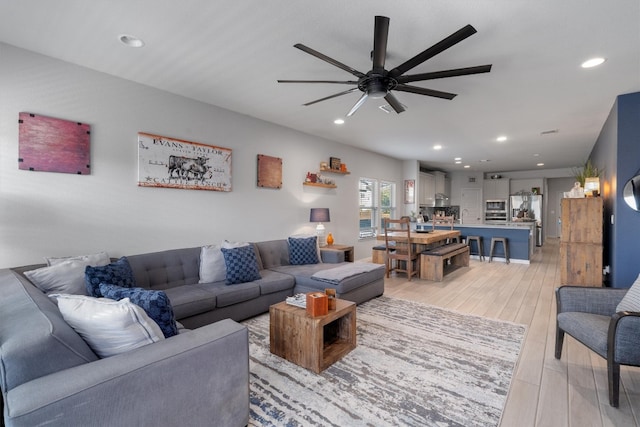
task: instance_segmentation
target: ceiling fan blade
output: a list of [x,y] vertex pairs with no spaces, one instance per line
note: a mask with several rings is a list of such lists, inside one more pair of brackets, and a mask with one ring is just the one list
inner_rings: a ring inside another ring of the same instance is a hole
[[329,96],[313,101],[303,104],[304,106],[308,106],[316,103],[330,99],[347,94],[355,91],[359,89],[356,87],[351,89],[335,94]]
[[417,66],[436,55],[451,47],[472,35],[478,31],[471,25],[466,25],[466,26],[432,46],[390,71],[389,76],[396,78],[413,68]]
[[380,71],[384,70],[386,56],[389,24],[389,18],[382,16],[375,16],[374,37],[373,62],[373,71]]
[[347,115],[347,117],[351,117],[364,103],[366,100],[368,96],[368,94],[367,93],[363,93],[363,95],[361,97],[357,102],[352,108]]
[[390,91],[384,98],[395,111],[399,114],[407,109],[405,109],[405,108]]
[[359,81],[342,81],[322,80],[277,80],[278,83],[316,83],[337,84],[353,84],[357,85]]
[[485,65],[455,69],[411,75],[401,76],[397,78],[398,83],[405,83],[428,80],[460,76],[484,73],[490,72],[492,65]]
[[298,43],[293,46],[307,53],[346,71],[354,75],[359,78],[365,76],[365,74],[346,65],[317,51],[306,46],[302,44]]
[[454,98],[457,94],[450,93],[419,87],[407,85],[397,85],[394,90],[411,93],[441,98],[450,100]]

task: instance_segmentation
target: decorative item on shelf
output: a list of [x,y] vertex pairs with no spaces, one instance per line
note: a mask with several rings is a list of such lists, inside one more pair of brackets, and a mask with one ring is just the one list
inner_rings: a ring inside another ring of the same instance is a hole
[[328,168],[328,163],[323,161],[324,162],[320,162],[320,170],[323,171],[327,170],[329,167]]
[[595,197],[599,196],[600,190],[600,184],[599,177],[587,177],[585,179],[584,190],[586,197]]
[[328,298],[326,294],[321,292],[310,292],[306,294],[306,310],[309,315],[313,317],[322,316],[328,314]]
[[336,290],[332,288],[326,288],[325,291],[326,296],[327,294],[328,300],[328,311],[332,311],[336,310]]
[[331,233],[328,233],[326,240],[327,245],[332,246],[334,242],[334,239]]
[[339,158],[334,157],[330,157],[330,168],[333,170],[341,170],[341,159]]
[[580,182],[575,181],[574,186],[569,192],[565,192],[565,197],[572,198],[583,198],[584,196],[584,192],[583,188],[580,184]]
[[340,171],[346,173],[347,171],[347,165],[345,163],[341,163],[340,166]]
[[311,208],[310,213],[310,222],[314,222],[318,223],[316,230],[317,237],[319,246],[325,246],[326,243],[325,238],[325,228],[323,224],[325,222],[330,222],[330,212],[328,208]]
[[592,164],[591,159],[588,159],[582,168],[573,168],[574,177],[581,187],[585,188],[585,183],[587,178],[595,178],[600,176],[601,171],[596,166]]

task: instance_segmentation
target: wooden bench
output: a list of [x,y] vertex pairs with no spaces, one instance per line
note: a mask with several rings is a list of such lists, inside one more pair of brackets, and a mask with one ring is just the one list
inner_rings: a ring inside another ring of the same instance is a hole
[[463,243],[451,243],[431,249],[422,252],[420,256],[420,278],[435,281],[442,281],[444,275],[445,265],[450,258],[452,266],[469,266],[469,247]]
[[384,245],[380,245],[378,246],[374,246],[372,249],[372,263],[382,264],[386,264],[386,246]]

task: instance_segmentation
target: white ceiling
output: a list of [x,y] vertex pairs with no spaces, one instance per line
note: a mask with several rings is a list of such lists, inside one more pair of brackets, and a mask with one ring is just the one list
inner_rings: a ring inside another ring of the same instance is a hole
[[[230,1],[200,0],[0,0],[0,41],[312,134],[401,159],[416,159],[428,167],[448,171],[461,170],[465,163],[474,171],[499,172],[536,169],[540,161],[550,170],[584,164],[618,94],[640,91],[640,0],[406,0],[400,1],[378,0],[252,0]],[[301,104],[340,92],[350,87],[332,84],[278,84],[277,79],[356,80],[352,75],[293,47],[300,42],[364,73],[370,70],[375,14],[390,17],[386,69],[393,68],[469,23],[479,32],[412,70],[411,74],[488,64],[494,64],[491,73],[419,82],[415,85],[459,94],[453,101],[402,92],[393,92],[407,110],[401,114],[386,114],[378,108],[385,100],[370,100],[342,126],[333,125],[333,119],[344,117],[361,95],[359,91],[306,107]],[[147,43],[142,49],[127,48],[117,40],[120,34],[137,35]],[[600,67],[587,70],[579,68],[582,61],[596,55],[608,58]],[[496,142],[498,135],[508,135],[507,142]],[[453,157],[462,157],[463,165],[454,165]],[[437,143],[444,147],[437,152],[432,147]],[[540,135],[554,129],[557,133]]]

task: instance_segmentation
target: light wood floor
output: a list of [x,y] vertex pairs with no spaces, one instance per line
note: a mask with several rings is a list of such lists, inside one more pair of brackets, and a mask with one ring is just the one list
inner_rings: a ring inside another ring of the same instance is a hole
[[555,331],[555,315],[556,311],[554,290],[559,284],[558,239],[551,239],[541,248],[537,248],[531,264],[471,261],[469,267],[462,268],[445,275],[443,283],[416,279],[409,282],[404,274],[392,275],[385,283],[385,295],[416,301],[468,313],[528,325],[527,334],[513,380],[500,427],[551,426],[555,427],[622,426],[640,426],[640,368],[621,367],[620,408],[609,407],[607,383],[606,361],[566,335],[561,361],[554,358]]

